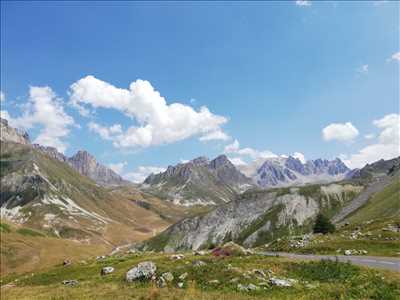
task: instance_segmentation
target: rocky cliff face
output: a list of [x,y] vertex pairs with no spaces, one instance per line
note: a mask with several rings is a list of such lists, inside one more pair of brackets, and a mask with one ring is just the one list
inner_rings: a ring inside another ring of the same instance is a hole
[[25,132],[16,129],[10,126],[9,125],[7,120],[0,118],[0,141],[7,142],[12,142],[26,145],[30,144],[30,142],[29,135]]
[[292,185],[298,185],[306,183],[319,182],[326,182],[335,181],[343,179],[350,170],[339,158],[331,161],[322,159],[312,160],[303,163],[298,159],[291,156],[287,158],[275,158],[267,159],[257,170],[253,177],[257,184],[263,187],[285,186]]
[[152,239],[143,245],[144,248],[170,252],[179,250],[198,249],[219,245],[229,241],[233,241],[242,245],[251,247],[261,245],[276,239],[284,235],[303,233],[310,230],[315,217],[321,210],[328,211],[332,216],[337,209],[352,199],[362,188],[356,185],[348,184],[331,184],[319,186],[307,186],[296,188],[273,190],[248,191],[232,202],[220,206],[205,215],[185,219],[170,227],[158,236]]
[[228,159],[225,155],[222,155],[210,161],[204,157],[200,157],[192,160],[186,163],[182,163],[175,166],[169,166],[165,172],[158,174],[153,174],[147,177],[144,182],[143,188],[150,192],[179,204],[187,206],[198,205],[212,205],[229,202],[240,192],[252,186],[251,180],[241,173]]
[[76,170],[81,174],[86,176],[92,179],[98,183],[104,185],[118,185],[127,184],[128,182],[123,179],[123,178],[107,167],[98,163],[94,157],[86,151],[79,151],[73,156],[68,159],[68,163]]

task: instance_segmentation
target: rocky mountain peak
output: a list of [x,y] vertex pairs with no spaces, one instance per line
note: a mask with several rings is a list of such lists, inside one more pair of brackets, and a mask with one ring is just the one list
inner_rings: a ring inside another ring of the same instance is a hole
[[216,169],[222,166],[230,166],[228,167],[234,166],[227,157],[226,155],[219,155],[219,156],[212,160],[209,164],[210,168],[215,169]]
[[7,142],[11,142],[28,145],[30,144],[30,140],[29,135],[25,132],[12,127],[11,127],[6,119],[0,118],[0,141]]
[[199,156],[201,157],[198,157],[190,161],[192,164],[197,165],[205,165],[209,163],[209,159],[208,158],[204,156]]

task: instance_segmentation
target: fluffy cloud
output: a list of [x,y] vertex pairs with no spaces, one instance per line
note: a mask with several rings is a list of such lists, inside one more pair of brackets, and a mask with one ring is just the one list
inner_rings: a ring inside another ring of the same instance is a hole
[[199,138],[199,140],[204,142],[208,141],[217,140],[226,141],[230,139],[230,137],[225,133],[221,130],[217,130],[209,133]]
[[295,3],[297,6],[311,6],[312,2],[311,4],[311,1],[305,0],[296,0]]
[[392,60],[399,61],[400,61],[400,51],[395,53],[387,60],[389,61],[394,61]]
[[359,135],[359,131],[349,122],[345,123],[334,123],[327,126],[322,130],[323,139],[326,141],[336,140],[341,141],[348,141],[352,140],[358,136]]
[[375,134],[371,133],[369,134],[364,135],[364,138],[368,140],[374,139],[375,138]]
[[[166,144],[182,140],[199,134],[203,140],[210,140],[216,137],[226,139],[220,127],[228,121],[225,117],[212,114],[207,107],[202,107],[197,111],[190,106],[179,103],[167,104],[166,100],[152,86],[149,81],[139,80],[131,83],[129,89],[122,89],[100,80],[92,76],[88,76],[72,84],[70,90],[70,101],[74,107],[78,108],[80,112],[86,115],[90,112],[90,109],[103,108],[118,110],[138,122],[124,131],[119,127],[112,132],[112,128],[93,123],[90,128],[99,133],[101,137],[112,140],[115,147],[146,147],[154,145]],[[103,131],[102,135],[99,130]]]
[[0,102],[6,101],[5,100],[5,95],[1,90],[0,92]]
[[262,159],[273,157],[277,157],[277,155],[268,150],[262,151],[247,147],[248,148],[240,148],[239,140],[235,139],[234,142],[224,147],[224,152],[228,154],[234,154],[238,156],[242,156],[247,157],[253,160],[264,158]]
[[108,164],[108,167],[111,169],[115,172],[119,174],[121,174],[127,164],[126,160],[125,162],[117,163],[112,163]]
[[304,154],[299,152],[295,152],[292,156],[295,158],[299,159],[303,164],[307,162],[306,161]]
[[155,174],[166,171],[164,170],[166,169],[161,167],[147,166],[140,166],[133,172],[127,173],[123,175],[124,178],[133,182],[138,183],[142,183],[145,179],[148,176],[152,173]]
[[365,74],[364,75],[368,73],[369,69],[369,65],[368,64],[364,64],[366,65],[363,65],[358,68],[357,69],[357,73],[361,74]]
[[248,164],[239,157],[229,157],[229,159],[234,165],[239,166],[245,166]]
[[382,129],[378,137],[378,142],[367,146],[363,148],[357,153],[349,156],[349,157],[345,162],[349,167],[354,168],[362,168],[365,164],[374,162],[381,159],[389,159],[400,155],[400,114],[389,114],[380,119],[373,121],[373,123],[377,128]]
[[9,121],[11,126],[23,129],[29,129],[39,125],[41,128],[39,134],[34,142],[42,145],[55,147],[61,152],[65,151],[67,144],[63,140],[69,133],[69,127],[74,125],[74,119],[65,112],[62,105],[61,99],[57,97],[50,87],[30,87],[28,103],[23,106],[23,115],[17,118],[11,118],[6,111],[2,111],[2,116],[5,116]]

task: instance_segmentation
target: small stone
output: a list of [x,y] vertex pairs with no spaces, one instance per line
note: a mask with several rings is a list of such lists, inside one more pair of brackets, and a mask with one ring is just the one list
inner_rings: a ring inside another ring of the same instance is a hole
[[195,267],[199,267],[204,266],[207,264],[203,261],[199,260],[196,260],[192,262],[192,265]]
[[112,267],[103,267],[101,270],[101,275],[103,276],[114,272],[114,268]]
[[283,287],[291,287],[293,284],[293,280],[280,279],[278,278],[273,277],[268,281],[273,285]]
[[209,281],[210,284],[219,284],[220,282],[220,281],[216,279],[214,280]]
[[174,280],[174,277],[172,273],[170,272],[165,272],[167,273],[164,273],[160,276],[164,279],[166,280],[164,281],[170,282]]
[[63,261],[63,266],[67,266],[71,264],[71,261],[68,259],[67,259]]
[[172,260],[180,260],[185,258],[185,256],[181,254],[173,254],[175,255],[171,255],[170,258]]
[[180,280],[185,280],[187,278],[188,274],[189,273],[184,272],[186,273],[181,274],[179,277]]
[[65,280],[61,282],[63,283],[61,284],[69,286],[74,286],[78,285],[79,282],[76,280]]
[[179,282],[178,285],[179,288],[183,288],[184,284],[183,282]]

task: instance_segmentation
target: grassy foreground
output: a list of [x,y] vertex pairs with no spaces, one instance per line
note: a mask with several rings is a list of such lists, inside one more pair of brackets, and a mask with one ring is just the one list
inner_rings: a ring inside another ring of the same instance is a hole
[[[2,278],[1,299],[149,299],[227,299],[231,300],[248,299],[393,299],[400,299],[400,274],[361,268],[350,264],[331,261],[309,262],[296,262],[282,258],[253,255],[245,256],[232,256],[220,258],[209,255],[200,256],[188,255],[182,260],[171,260],[167,254],[146,254],[137,255],[130,254],[107,258],[99,261],[75,262],[68,266],[59,265],[44,272],[21,275],[17,277],[11,276]],[[166,287],[160,288],[151,280],[129,283],[125,282],[125,275],[128,270],[143,261],[153,261],[157,266],[157,275],[170,271],[175,277]],[[285,279],[296,279],[292,287],[280,287],[269,284],[269,276]],[[258,290],[250,291],[238,291],[238,284],[248,285],[255,284]],[[100,272],[103,266],[113,266],[116,272],[101,277]],[[78,279],[79,284],[75,286],[64,286],[62,280]],[[195,260],[206,262],[201,266],[192,265]],[[178,277],[187,272],[187,276],[184,280]],[[271,275],[261,276],[259,270]],[[182,289],[178,287],[178,283],[183,283]]]

